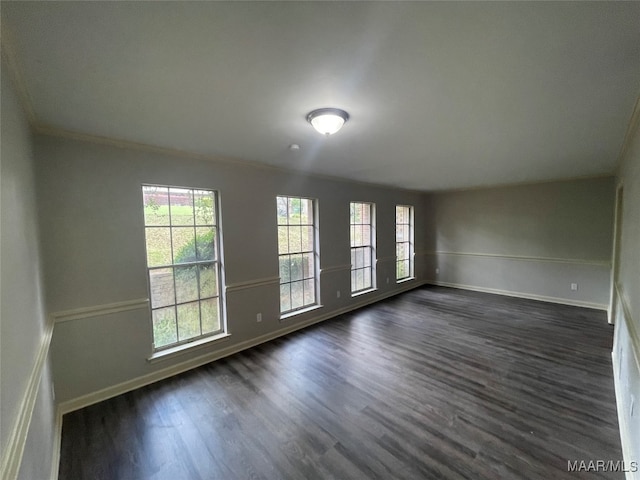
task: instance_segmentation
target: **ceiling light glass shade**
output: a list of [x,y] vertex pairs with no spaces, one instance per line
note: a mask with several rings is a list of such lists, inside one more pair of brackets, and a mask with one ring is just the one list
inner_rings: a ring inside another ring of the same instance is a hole
[[349,116],[347,112],[343,110],[334,108],[324,108],[322,109],[315,110],[308,114],[307,119],[312,126],[320,133],[327,136],[335,133],[341,129],[344,124],[349,118]]

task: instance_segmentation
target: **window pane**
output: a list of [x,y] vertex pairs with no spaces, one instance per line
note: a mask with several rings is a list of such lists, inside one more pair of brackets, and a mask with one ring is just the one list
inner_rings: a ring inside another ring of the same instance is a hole
[[356,246],[361,246],[365,244],[364,237],[364,228],[366,228],[362,225],[356,225],[355,228],[356,242]]
[[351,202],[350,205],[350,224],[354,224],[355,222],[355,216],[356,204],[353,202]]
[[309,252],[313,250],[313,244],[314,246],[313,237],[313,226],[302,226],[301,229],[301,251],[305,252]]
[[405,260],[409,260],[410,258],[410,247],[409,243],[403,243],[402,246],[403,247],[402,254],[402,258]]
[[156,348],[164,346],[173,343],[177,341],[175,309],[176,308],[172,307],[153,310],[152,316],[153,320],[154,343]]
[[371,205],[369,204],[363,204],[362,209],[362,223],[365,224],[371,224]]
[[191,190],[175,188],[170,188],[169,190],[171,222],[172,226],[187,225],[194,225],[193,194]]
[[372,248],[370,247],[366,247],[362,250],[364,250],[364,257],[363,266],[366,267],[371,267],[372,265]]
[[303,284],[304,294],[304,305],[311,305],[315,303],[315,283],[313,279],[307,279],[309,280],[304,280]]
[[295,281],[303,279],[303,269],[302,262],[303,258],[301,254],[290,255],[291,269],[291,281]]
[[285,312],[291,310],[291,302],[290,283],[280,285],[280,306],[282,312]]
[[290,271],[290,259],[287,255],[279,257],[279,267],[280,283],[286,283],[290,282],[291,278]]
[[356,270],[351,270],[351,288],[352,292],[357,291],[356,280]]
[[363,270],[363,289],[373,288],[372,287],[372,269],[370,268],[366,268],[364,269]]
[[196,259],[200,261],[216,260],[215,243],[215,236],[216,232],[213,227],[196,227]]
[[171,247],[171,243],[170,228],[145,228],[147,257],[147,263],[148,267],[168,265],[172,264]]
[[288,235],[289,228],[285,226],[278,226],[278,254],[284,254],[289,253],[289,233]]
[[215,225],[215,201],[213,192],[207,191],[199,191],[197,189],[194,193],[194,197],[195,217],[196,225]]
[[145,225],[150,226],[169,226],[169,211],[168,188],[164,187],[147,186],[143,186],[143,200],[145,220]]
[[288,222],[287,217],[288,219],[288,204],[287,197],[277,197],[277,219],[278,225],[286,225]]
[[219,315],[219,307],[217,299],[210,299],[208,300],[204,300],[200,302],[202,319],[202,334],[216,332],[221,330]]
[[362,238],[362,245],[371,245],[371,227],[368,225],[362,225],[362,234],[361,232]]
[[149,270],[150,287],[151,307],[155,309],[156,308],[175,304],[174,278],[172,268],[164,268],[162,269]]
[[357,290],[361,290],[363,289],[364,281],[364,277],[363,279],[364,272],[362,269],[358,269],[357,271],[356,269],[356,288]]
[[356,250],[355,248],[351,248],[351,267],[352,269],[356,267]]
[[181,303],[198,300],[199,293],[198,289],[197,268],[196,266],[191,266],[189,267],[175,267],[175,274],[176,296],[176,303]]
[[301,205],[302,203],[300,198],[294,198],[288,197],[288,206],[289,210],[288,215],[288,223],[291,225],[299,225],[301,217]]
[[178,324],[179,340],[182,341],[197,336],[201,335],[200,322],[200,317],[199,302],[193,302],[183,305],[178,305],[177,310]]
[[351,221],[352,224],[360,224],[361,222],[361,203],[353,202],[351,204],[351,209],[353,213]]
[[314,277],[314,258],[313,254],[303,254],[302,258],[303,272],[303,278],[310,278]]
[[403,278],[407,276],[406,271],[405,265],[404,261],[401,261],[397,262],[397,269],[396,274],[397,278]]
[[289,242],[289,253],[297,253],[302,252],[301,227],[297,226],[293,226],[288,228]]
[[214,296],[218,296],[217,281],[217,273],[215,264],[198,265],[200,278],[199,277],[200,293],[200,298],[205,298]]
[[192,262],[196,261],[195,242],[195,233],[193,227],[173,227],[171,231],[173,247],[173,263],[177,264],[182,263]]
[[300,308],[304,305],[303,288],[303,281],[291,282],[291,308],[294,309]]
[[314,222],[313,209],[313,205],[312,200],[308,199],[301,199],[300,206],[301,204],[300,211],[300,224],[312,225]]
[[363,248],[356,248],[355,251],[355,257],[356,261],[355,264],[355,268],[362,268],[364,263],[364,261]]
[[408,223],[407,207],[400,206],[396,206],[396,223],[400,224],[403,223]]

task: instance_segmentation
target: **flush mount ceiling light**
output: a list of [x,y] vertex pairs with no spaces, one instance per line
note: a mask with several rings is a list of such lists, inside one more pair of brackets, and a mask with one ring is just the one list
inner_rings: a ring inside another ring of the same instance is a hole
[[307,115],[307,121],[321,134],[328,136],[339,131],[349,118],[349,114],[343,110],[335,108],[321,108],[323,109],[318,109],[311,112]]

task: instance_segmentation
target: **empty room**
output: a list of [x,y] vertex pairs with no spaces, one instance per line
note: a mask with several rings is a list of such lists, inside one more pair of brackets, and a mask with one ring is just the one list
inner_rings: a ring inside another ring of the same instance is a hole
[[1,480],[394,479],[640,479],[640,2],[271,2],[1,1],[0,239],[0,476]]

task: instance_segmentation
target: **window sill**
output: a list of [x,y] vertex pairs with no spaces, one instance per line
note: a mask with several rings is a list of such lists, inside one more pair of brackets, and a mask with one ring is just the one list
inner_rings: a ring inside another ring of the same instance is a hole
[[415,280],[415,277],[411,276],[413,277],[409,277],[399,280],[397,280],[396,283],[399,284]]
[[351,296],[352,298],[356,297],[370,293],[377,291],[377,288],[372,288],[365,290],[354,293],[353,292]]
[[321,305],[317,304],[300,310],[298,310],[291,312],[285,314],[280,317],[280,321],[284,321],[296,316],[309,312],[319,309],[323,307],[323,305]]
[[192,342],[181,345],[156,352],[155,352],[146,360],[150,363],[154,363],[187,353],[194,350],[208,346],[211,344],[221,342],[228,339],[231,335],[228,333],[221,333],[216,335],[196,340]]

